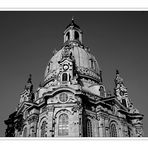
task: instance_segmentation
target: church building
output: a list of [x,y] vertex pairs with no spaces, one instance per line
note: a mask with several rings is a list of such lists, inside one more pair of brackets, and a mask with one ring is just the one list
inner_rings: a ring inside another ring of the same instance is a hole
[[128,96],[127,88],[124,84],[123,79],[120,75],[118,70],[116,70],[114,81],[115,82],[114,93],[107,92],[102,79],[102,72],[94,56],[90,53],[90,49],[84,45],[82,41],[83,37],[83,34],[79,26],[77,26],[73,18],[71,22],[66,28],[64,32],[64,42],[62,48],[57,51],[54,51],[54,54],[47,64],[44,76],[44,81],[41,83],[36,91],[33,91],[32,76],[30,75],[23,91],[20,96],[20,101],[15,112],[9,115],[8,119],[4,121],[7,126],[5,134],[6,137],[143,137],[143,126],[142,122],[143,116],[134,106],[131,100]]

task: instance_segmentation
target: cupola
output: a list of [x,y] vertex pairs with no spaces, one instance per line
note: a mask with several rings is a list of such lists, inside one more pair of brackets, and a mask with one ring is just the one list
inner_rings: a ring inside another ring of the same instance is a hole
[[65,31],[64,32],[64,43],[76,42],[82,44],[82,31],[81,31],[79,26],[75,24],[73,17],[71,23],[67,26]]

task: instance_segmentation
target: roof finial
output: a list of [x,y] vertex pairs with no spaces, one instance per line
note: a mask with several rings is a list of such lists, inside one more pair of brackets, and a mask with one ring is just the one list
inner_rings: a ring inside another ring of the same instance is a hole
[[74,16],[72,16],[72,21],[74,21]]
[[30,73],[29,75],[29,79],[28,77],[27,84],[26,83],[25,87],[26,90],[30,89],[31,92],[33,89],[32,79],[32,75]]
[[32,75],[30,73],[29,76],[27,83],[33,83],[31,81]]
[[119,70],[116,70],[116,74],[115,83],[116,85],[119,84],[123,83],[123,79],[124,78],[120,77],[119,72]]
[[75,27],[79,29],[81,28],[79,26],[75,24],[74,20],[74,16],[72,16],[72,18],[71,22],[66,28],[66,29],[71,26]]
[[72,24],[74,24],[74,16],[72,16]]

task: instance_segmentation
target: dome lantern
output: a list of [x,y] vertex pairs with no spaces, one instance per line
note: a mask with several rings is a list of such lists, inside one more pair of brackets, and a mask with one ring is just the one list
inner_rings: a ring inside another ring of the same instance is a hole
[[64,43],[76,42],[82,44],[82,31],[81,31],[79,26],[75,24],[74,19],[73,17],[71,23],[67,26],[65,31],[64,32]]

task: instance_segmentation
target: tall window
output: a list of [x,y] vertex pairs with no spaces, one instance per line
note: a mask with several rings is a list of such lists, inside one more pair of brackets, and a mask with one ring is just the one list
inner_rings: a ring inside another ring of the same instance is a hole
[[131,137],[132,135],[131,134],[131,130],[128,126],[128,136]]
[[24,128],[23,137],[27,137],[27,127]]
[[94,63],[93,59],[88,60],[90,61],[90,65],[91,69],[95,69]]
[[74,34],[75,38],[75,39],[79,39],[79,34],[76,30]]
[[105,91],[103,86],[100,86],[99,92],[100,90],[100,96],[104,97],[105,95]]
[[87,120],[87,137],[92,137],[92,125],[90,120],[88,118]]
[[113,122],[110,126],[110,137],[117,137],[117,129],[115,124]]
[[70,35],[69,31],[66,35],[66,40],[69,40],[70,39]]
[[94,61],[94,70],[96,70],[97,66],[96,61]]
[[46,132],[46,126],[47,122],[45,121],[43,121],[41,127],[41,137],[47,137]]
[[58,135],[61,136],[67,136],[68,134],[68,115],[64,113],[60,115],[59,118],[58,131]]
[[122,99],[122,104],[126,107],[127,107],[126,104],[126,100],[124,99]]
[[62,81],[67,81],[68,79],[67,73],[63,73],[62,77]]

